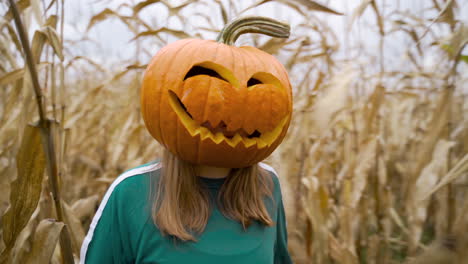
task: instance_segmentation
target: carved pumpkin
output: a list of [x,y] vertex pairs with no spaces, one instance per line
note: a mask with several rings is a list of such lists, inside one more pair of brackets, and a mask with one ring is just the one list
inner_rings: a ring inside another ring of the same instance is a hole
[[146,126],[152,136],[174,154],[190,163],[221,167],[238,168],[252,165],[264,159],[271,154],[284,138],[290,122],[292,109],[292,91],[286,70],[273,56],[253,47],[236,47],[209,40],[186,39],[175,42],[163,48],[154,56],[145,73],[141,93],[141,109]]

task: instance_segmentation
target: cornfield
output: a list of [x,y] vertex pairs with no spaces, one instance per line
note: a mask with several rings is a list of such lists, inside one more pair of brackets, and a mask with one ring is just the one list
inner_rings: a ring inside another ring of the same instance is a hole
[[[78,263],[80,247],[99,203],[110,184],[123,171],[158,158],[162,149],[145,129],[139,109],[139,92],[143,72],[150,59],[159,49],[176,40],[186,38],[213,39],[227,22],[244,15],[261,15],[289,22],[292,28],[290,39],[276,39],[252,34],[241,37],[236,45],[252,45],[276,56],[287,68],[294,93],[293,119],[286,139],[266,161],[277,170],[281,180],[289,234],[289,250],[296,264],[314,263],[468,263],[468,50],[468,0],[403,1],[399,0],[322,1],[300,0],[209,0],[179,1],[159,0],[109,1],[17,0],[16,4],[30,48],[30,65],[36,66],[34,71],[29,70],[25,44],[15,23],[15,13],[8,1],[0,2],[0,120],[0,167],[1,263]],[[112,34],[120,35],[115,42],[108,39]]]

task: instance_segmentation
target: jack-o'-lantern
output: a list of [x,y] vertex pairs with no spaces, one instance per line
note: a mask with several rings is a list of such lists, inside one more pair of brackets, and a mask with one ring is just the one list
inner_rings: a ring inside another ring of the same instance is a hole
[[252,165],[268,157],[282,141],[287,131],[290,122],[292,110],[292,91],[286,70],[277,59],[265,52],[250,46],[236,47],[231,45],[239,35],[245,33],[261,33],[277,37],[289,37],[289,26],[270,19],[258,17],[250,17],[237,20],[225,27],[217,41],[191,39],[179,40],[161,49],[153,58],[145,72],[141,93],[141,110],[147,128],[152,136],[176,156],[191,163],[218,167],[239,168]]

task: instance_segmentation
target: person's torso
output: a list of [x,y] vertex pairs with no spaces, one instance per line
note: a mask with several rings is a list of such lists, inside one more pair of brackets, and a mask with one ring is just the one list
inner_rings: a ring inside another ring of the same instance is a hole
[[[212,203],[212,211],[205,229],[201,235],[197,236],[197,242],[176,242],[169,236],[163,236],[154,223],[151,214],[151,201],[148,187],[152,184],[150,177],[159,177],[159,170],[151,172],[130,177],[120,184],[125,184],[124,197],[121,208],[120,219],[116,219],[120,225],[124,222],[126,226],[124,237],[127,237],[133,261],[138,264],[149,263],[167,264],[182,263],[202,263],[206,264],[217,263],[227,264],[244,263],[269,264],[273,263],[276,235],[276,226],[267,227],[255,221],[245,231],[240,223],[227,218],[220,211],[216,204]],[[215,180],[211,182],[208,180],[207,184],[213,200],[219,189],[220,183]],[[270,199],[264,200],[274,223],[276,223],[276,212]]]

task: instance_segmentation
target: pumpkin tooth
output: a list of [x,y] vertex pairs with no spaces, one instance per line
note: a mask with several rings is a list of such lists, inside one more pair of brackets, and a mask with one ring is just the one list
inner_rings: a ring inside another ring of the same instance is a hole
[[257,142],[255,139],[245,138],[246,137],[242,138],[243,143],[245,147],[250,147],[258,143]]
[[218,144],[222,142],[222,141],[226,139],[223,133],[221,132],[217,132],[212,139],[216,144]]
[[255,138],[254,140],[256,141],[257,145],[259,148],[263,148],[267,146],[269,144],[261,138]]
[[243,139],[241,135],[237,133],[236,133],[234,137],[233,138],[229,140],[233,145],[234,146],[238,144],[239,142],[243,141]]
[[207,129],[203,127],[200,127],[196,130],[199,131],[200,136],[202,140],[209,138],[212,138],[212,136],[211,132]]

